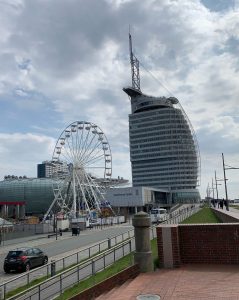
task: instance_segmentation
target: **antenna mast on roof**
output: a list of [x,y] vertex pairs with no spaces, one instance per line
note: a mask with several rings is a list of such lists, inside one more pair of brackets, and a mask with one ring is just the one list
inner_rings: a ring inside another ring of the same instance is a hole
[[133,53],[132,46],[132,40],[130,32],[129,33],[129,43],[130,59],[131,67],[132,83],[132,87],[137,90],[140,91],[140,83],[139,66],[139,62],[138,60]]

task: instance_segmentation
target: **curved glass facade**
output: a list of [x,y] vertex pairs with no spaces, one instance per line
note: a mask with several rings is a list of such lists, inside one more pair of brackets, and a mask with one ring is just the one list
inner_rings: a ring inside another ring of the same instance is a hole
[[139,91],[135,92],[132,88],[125,88],[124,90],[131,98],[131,108],[132,112],[129,116],[129,128],[130,154],[132,169],[132,175],[133,187],[142,186],[167,189],[172,192],[172,203],[181,202],[183,198],[194,202],[200,200],[200,194],[196,188],[199,182],[200,164],[200,158],[199,151],[195,135],[190,123],[178,100],[173,97],[154,97],[145,95]]
[[14,201],[26,201],[26,214],[44,214],[47,210],[52,202],[54,198],[52,188],[52,180],[45,178],[29,178],[25,179],[19,179],[5,180],[0,182],[0,202],[3,201],[9,202]]

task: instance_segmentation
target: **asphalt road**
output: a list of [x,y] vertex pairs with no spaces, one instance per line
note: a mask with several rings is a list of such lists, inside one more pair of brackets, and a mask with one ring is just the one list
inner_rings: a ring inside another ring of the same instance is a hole
[[128,224],[122,224],[97,230],[97,229],[82,231],[79,236],[71,236],[71,233],[63,233],[62,239],[60,236],[57,241],[55,237],[47,238],[43,238],[36,240],[23,243],[25,244],[20,243],[17,245],[15,245],[4,247],[6,251],[1,250],[0,259],[0,283],[7,281],[20,275],[15,273],[7,274],[4,273],[3,268],[4,259],[8,251],[21,246],[38,247],[44,251],[49,257],[49,261],[53,259],[57,259],[69,254],[77,251],[82,248],[85,248],[94,244],[98,243],[103,240],[119,235],[134,228]]

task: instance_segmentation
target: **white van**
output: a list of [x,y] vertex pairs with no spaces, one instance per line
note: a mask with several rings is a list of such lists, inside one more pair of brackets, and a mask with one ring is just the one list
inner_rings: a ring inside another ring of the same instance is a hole
[[151,210],[150,214],[151,222],[154,223],[158,223],[162,222],[166,220],[168,215],[167,212],[167,210],[162,208],[155,208]]

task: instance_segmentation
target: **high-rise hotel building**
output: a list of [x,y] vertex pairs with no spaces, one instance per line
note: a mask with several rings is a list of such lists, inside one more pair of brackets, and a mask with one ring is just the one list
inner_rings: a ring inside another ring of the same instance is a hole
[[123,89],[131,99],[131,113],[129,116],[129,133],[130,155],[132,170],[132,177],[133,187],[138,187],[143,186],[166,190],[170,192],[170,199],[167,200],[172,203],[183,202],[196,202],[200,199],[200,195],[196,187],[199,185],[200,171],[200,158],[198,146],[193,129],[189,121],[178,100],[174,97],[154,97],[143,94],[140,89],[138,62],[132,51],[131,36],[130,39],[130,47],[132,78],[132,87],[128,87]]

